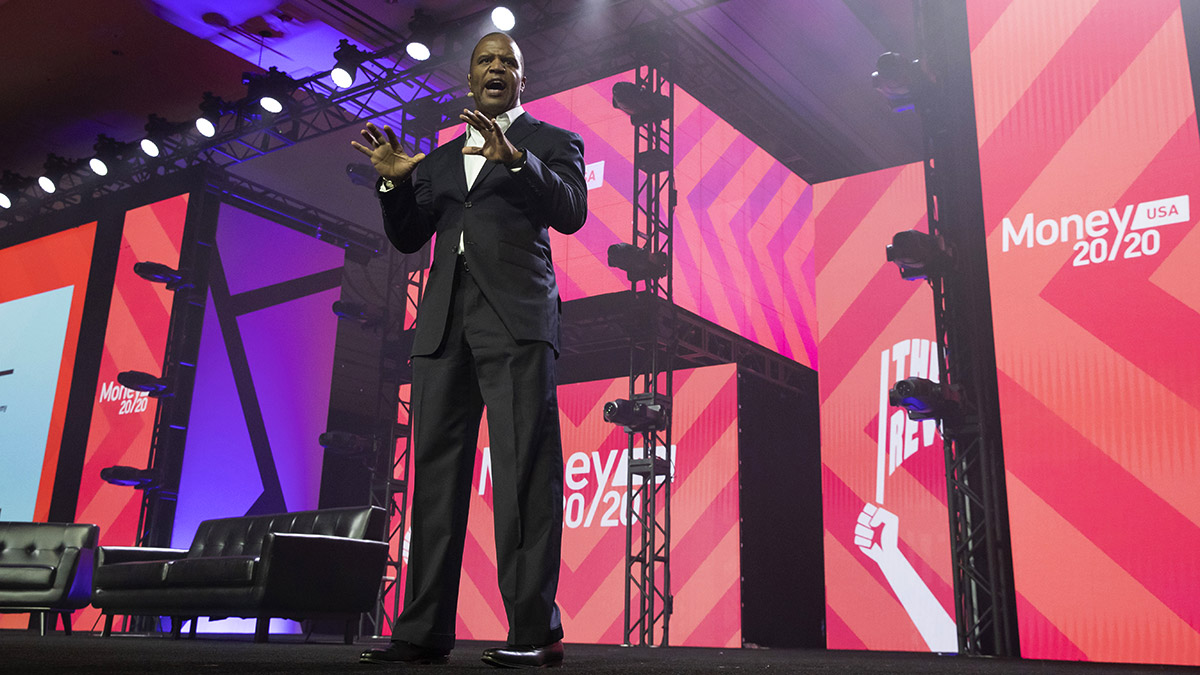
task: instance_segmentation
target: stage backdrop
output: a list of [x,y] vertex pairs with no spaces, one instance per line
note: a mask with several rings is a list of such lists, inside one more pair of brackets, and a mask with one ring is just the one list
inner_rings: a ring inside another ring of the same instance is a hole
[[43,522],[47,519],[62,438],[96,230],[95,222],[0,250],[0,520]]
[[[672,462],[672,591],[675,597],[671,628],[672,646],[741,647],[741,609],[737,386],[736,365],[729,364],[675,372]],[[604,403],[628,396],[627,378],[562,385],[558,389],[565,473],[563,558],[558,598],[567,642],[620,644],[623,639],[628,440],[623,429],[602,420]],[[497,585],[488,433],[485,419],[477,451],[458,613],[457,638],[502,641],[506,638],[507,624]],[[401,542],[393,541],[394,553],[401,552]],[[658,448],[659,456],[667,456],[666,448]]]
[[1023,657],[1200,665],[1200,578],[1194,566],[1200,552],[1200,294],[1200,232],[1189,205],[1200,184],[1200,146],[1179,0],[1078,0],[1055,2],[968,0],[968,7],[1015,576]]
[[[56,474],[91,262],[96,230],[95,222],[0,250],[0,520],[44,522],[47,518]],[[17,614],[0,615],[0,628],[24,628],[29,618]]]
[[923,165],[913,164],[814,185],[814,217],[817,233],[817,301],[820,331],[820,406],[826,586],[826,627],[828,648],[953,652],[957,650],[942,443],[935,421],[911,422],[903,409],[888,407],[887,391],[896,381],[912,376],[939,380],[931,290],[926,282],[903,281],[896,266],[886,261],[885,250],[895,232],[908,229],[927,231]]
[[[337,319],[330,308],[340,295],[344,250],[239,208],[222,203],[209,270],[209,286],[172,541],[173,546],[187,549],[201,520],[212,518],[316,509],[323,451],[316,439],[326,430]],[[233,619],[216,622],[199,621],[200,631],[253,632],[253,620]],[[296,625],[275,618],[272,631],[296,631]]]
[[[808,217],[812,202],[810,186],[678,86],[675,90],[675,175],[678,203],[675,214],[674,301],[680,306],[811,368],[816,366],[812,253],[813,233]],[[539,119],[578,132],[584,140],[589,202],[588,223],[577,233],[569,236],[550,231],[556,272],[563,301],[629,289],[625,273],[607,266],[607,247],[632,240],[633,154],[634,130],[628,115],[612,106],[612,84],[635,79],[631,71],[523,104],[525,111]],[[462,124],[443,130],[438,139],[443,143],[462,133]]]

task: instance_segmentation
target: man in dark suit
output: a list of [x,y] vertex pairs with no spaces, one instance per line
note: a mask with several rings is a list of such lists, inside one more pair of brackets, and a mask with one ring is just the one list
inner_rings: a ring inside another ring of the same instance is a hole
[[483,661],[496,666],[553,666],[562,663],[562,626],[555,601],[560,563],[563,497],[561,444],[556,395],[555,361],[559,347],[560,304],[549,244],[549,227],[570,235],[582,227],[587,213],[582,141],[578,135],[532,118],[519,105],[525,82],[523,58],[516,42],[501,32],[482,37],[473,53],[467,81],[478,110],[462,111],[467,133],[425,155],[407,156],[390,128],[368,124],[362,134],[370,146],[353,143],[380,172],[380,193],[386,233],[397,249],[412,254],[435,235],[433,259],[415,327],[412,392],[415,469],[411,542],[403,612],[395,624],[391,648],[364,652],[361,661],[373,663],[444,663],[454,643],[458,591],[479,422],[485,404],[489,423],[499,584],[510,626],[506,646],[484,650]]

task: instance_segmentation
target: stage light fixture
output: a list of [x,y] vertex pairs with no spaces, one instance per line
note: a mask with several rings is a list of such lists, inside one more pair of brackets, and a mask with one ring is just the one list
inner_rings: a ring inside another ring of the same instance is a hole
[[941,384],[924,378],[910,377],[897,382],[889,392],[889,405],[906,408],[909,418],[915,421],[920,420],[942,418],[954,412],[957,408],[957,398]]
[[133,391],[142,392],[153,398],[169,396],[169,385],[163,378],[147,373],[139,371],[124,371],[117,374],[117,382],[124,387]]
[[53,194],[57,189],[59,183],[70,169],[72,162],[51,152],[43,165],[44,173],[37,180],[39,187],[47,194]]
[[494,26],[501,31],[510,31],[515,27],[516,21],[514,13],[506,7],[502,6],[498,6],[491,11],[491,19]]
[[165,148],[165,141],[167,137],[176,132],[179,125],[173,123],[155,114],[151,114],[145,127],[146,135],[140,142],[140,148],[148,157],[155,158],[159,157]]
[[655,92],[631,82],[618,82],[613,85],[612,92],[612,103],[614,108],[619,109],[630,115],[632,124],[637,125],[663,121],[671,115],[672,105],[670,98],[662,94]]
[[871,74],[873,87],[886,97],[893,112],[902,112],[914,109],[917,97],[930,83],[928,76],[922,70],[918,61],[907,59],[896,52],[886,52],[878,57],[876,71]]
[[649,394],[641,394],[629,399],[617,399],[606,403],[603,409],[604,421],[625,427],[628,432],[641,433],[659,431],[665,428],[669,413],[670,405],[669,399],[661,395]]
[[100,478],[104,481],[113,485],[131,487],[135,489],[143,490],[151,487],[158,483],[158,473],[150,469],[140,469],[133,467],[117,465],[101,469]]
[[260,107],[269,113],[276,114],[283,111],[285,101],[289,99],[297,87],[296,81],[273,66],[264,74],[244,72],[242,81],[248,88],[248,98],[252,101],[257,101]]
[[185,277],[183,273],[161,263],[147,261],[135,263],[132,270],[140,277],[153,283],[164,283],[168,291],[174,291],[194,286]]
[[653,252],[628,243],[618,243],[610,246],[607,250],[607,266],[619,269],[625,272],[630,282],[635,282],[661,278],[667,274],[669,263],[668,255],[660,251]]
[[428,46],[422,42],[413,40],[407,43],[405,47],[406,53],[415,60],[420,61],[428,60],[431,56],[431,52]]
[[201,115],[195,120],[195,127],[200,134],[207,138],[215,137],[220,119],[225,114],[232,111],[232,107],[220,97],[215,95],[211,92],[204,92],[202,101],[200,105]]
[[0,176],[0,208],[7,209],[11,208],[19,197],[22,190],[23,190],[32,183],[32,179],[6,169]]
[[368,55],[344,38],[339,41],[339,45],[333,54],[336,64],[330,72],[331,81],[340,89],[348,88],[354,84],[358,68],[367,59]]
[[109,484],[137,489],[146,489],[155,483],[156,477],[154,473],[147,469],[138,469],[134,467],[116,465],[101,469],[100,474],[101,479]]
[[317,443],[328,451],[338,454],[349,455],[366,454],[374,451],[374,443],[371,438],[344,431],[328,431],[319,435]]
[[382,317],[377,311],[373,311],[361,303],[340,300],[333,303],[332,310],[338,319],[361,324],[365,328],[372,328],[382,323]]
[[948,260],[938,237],[915,230],[907,230],[894,234],[892,244],[886,247],[887,260],[896,264],[903,279],[910,280],[926,279],[940,275]]
[[88,162],[90,170],[98,176],[107,176],[116,163],[125,158],[132,144],[120,142],[104,134],[99,134],[93,147],[95,154]]
[[420,7],[414,10],[413,16],[408,25],[410,39],[405,47],[405,51],[413,60],[424,61],[429,59],[432,53],[428,43],[436,33],[437,21]]

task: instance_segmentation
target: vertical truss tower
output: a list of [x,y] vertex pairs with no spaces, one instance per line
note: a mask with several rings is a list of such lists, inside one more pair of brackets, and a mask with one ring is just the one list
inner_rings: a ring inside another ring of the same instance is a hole
[[635,132],[633,242],[664,275],[638,280],[631,274],[631,290],[640,310],[633,313],[641,324],[631,329],[629,401],[654,412],[656,423],[628,428],[628,483],[624,644],[667,646],[672,602],[670,579],[671,403],[675,330],[671,263],[675,194],[673,169],[674,87],[655,66],[640,66],[636,72],[635,86],[640,97],[651,103],[644,110],[630,113]]

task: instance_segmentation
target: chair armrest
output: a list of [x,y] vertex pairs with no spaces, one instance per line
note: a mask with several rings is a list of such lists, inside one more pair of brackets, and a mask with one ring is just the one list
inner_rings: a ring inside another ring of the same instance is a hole
[[265,539],[260,559],[262,565],[260,581],[264,588],[264,604],[279,607],[302,607],[327,611],[369,611],[374,605],[386,567],[388,544],[384,542],[324,535],[289,533],[269,533]]
[[175,560],[185,558],[188,552],[184,549],[140,547],[116,546],[100,546],[95,560],[97,566],[122,563]]

